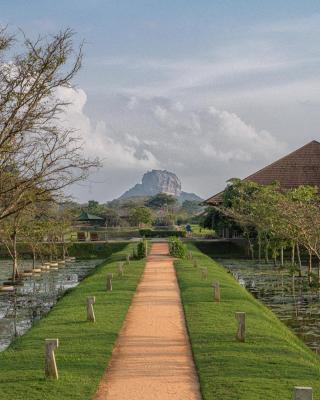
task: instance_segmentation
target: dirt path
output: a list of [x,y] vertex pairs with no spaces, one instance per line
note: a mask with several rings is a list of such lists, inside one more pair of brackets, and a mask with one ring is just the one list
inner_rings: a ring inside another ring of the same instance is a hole
[[201,400],[199,385],[191,353],[190,346],[185,326],[182,307],[172,259],[168,255],[168,247],[166,243],[157,243],[152,246],[151,253],[148,259],[143,277],[138,287],[117,342],[109,365],[102,379],[94,400]]

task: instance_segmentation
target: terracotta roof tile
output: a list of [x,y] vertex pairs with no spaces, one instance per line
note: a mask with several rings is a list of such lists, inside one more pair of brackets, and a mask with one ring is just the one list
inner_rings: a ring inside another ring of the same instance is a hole
[[[245,180],[249,180],[264,185],[270,184],[275,181],[279,182],[282,188],[287,189],[303,185],[320,186],[320,143],[314,140],[293,152],[245,178]],[[216,203],[222,201],[223,191],[207,199],[205,203]]]

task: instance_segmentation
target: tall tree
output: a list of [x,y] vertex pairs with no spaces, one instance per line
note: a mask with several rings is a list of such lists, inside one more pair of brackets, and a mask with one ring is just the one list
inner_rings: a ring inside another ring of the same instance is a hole
[[0,188],[0,220],[15,214],[33,202],[51,201],[62,195],[65,187],[87,177],[89,169],[99,165],[98,160],[89,160],[82,155],[82,142],[73,130],[64,128],[57,122],[68,104],[58,96],[58,88],[70,88],[73,80],[81,65],[82,56],[81,47],[78,52],[74,52],[72,39],[74,34],[68,29],[49,38],[40,38],[33,42],[25,37],[23,41],[24,51],[12,57],[14,40],[4,30],[0,31]]

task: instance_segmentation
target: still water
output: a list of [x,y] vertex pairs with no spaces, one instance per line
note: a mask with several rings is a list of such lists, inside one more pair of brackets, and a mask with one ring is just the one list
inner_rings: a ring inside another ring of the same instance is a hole
[[[56,270],[50,270],[39,274],[26,277],[21,280],[20,284],[16,286],[14,292],[0,292],[0,351],[3,351],[11,342],[15,336],[19,336],[25,333],[32,325],[34,321],[38,320],[49,311],[65,291],[70,288],[74,287],[93,269],[103,260],[84,260],[72,262],[68,262],[65,266],[61,266]],[[0,260],[0,285],[9,278],[11,271],[11,260]],[[19,269],[21,271],[33,268],[30,260],[26,260],[21,262]]]
[[272,311],[304,341],[313,350],[320,349],[320,298],[318,289],[311,289],[307,282],[305,267],[303,273],[304,277],[292,277],[287,269],[281,269],[270,264],[257,264],[256,262],[245,260],[234,260],[220,259],[219,262],[226,267],[239,283],[254,295],[258,299],[272,309]]

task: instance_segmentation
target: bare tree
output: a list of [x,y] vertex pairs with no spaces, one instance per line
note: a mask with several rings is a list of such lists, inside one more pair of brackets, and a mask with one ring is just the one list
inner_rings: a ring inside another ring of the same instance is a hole
[[24,52],[13,57],[10,56],[14,41],[3,28],[0,32],[0,220],[15,214],[34,202],[52,201],[62,195],[64,188],[73,183],[86,178],[91,167],[97,167],[100,161],[87,159],[82,154],[83,144],[73,130],[62,128],[59,122],[59,117],[68,104],[57,97],[57,89],[62,87],[70,88],[73,79],[81,66],[82,54],[81,48],[75,53],[73,49],[73,32],[68,29],[50,38],[38,38],[35,42],[24,37]]

